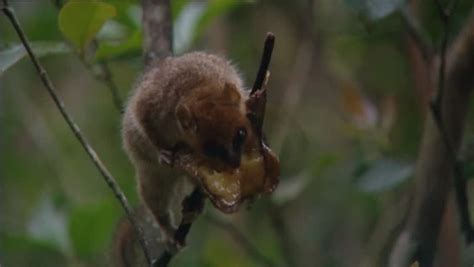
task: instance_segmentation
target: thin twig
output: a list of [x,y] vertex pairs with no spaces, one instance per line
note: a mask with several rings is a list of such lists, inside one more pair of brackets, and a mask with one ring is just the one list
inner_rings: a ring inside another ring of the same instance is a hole
[[[263,51],[257,76],[252,89],[250,93],[250,97],[247,103],[247,107],[249,111],[248,117],[250,119],[255,130],[260,137],[261,141],[260,142],[262,146],[264,145],[262,130],[263,122],[265,113],[266,97],[266,93],[265,82],[268,76],[268,69],[272,54],[275,40],[273,33],[267,33]],[[295,266],[295,259],[292,254],[289,242],[289,237],[286,226],[281,215],[278,207],[269,200],[267,207],[273,227],[278,234],[285,260],[288,266]]]
[[224,220],[216,216],[210,214],[206,214],[206,219],[213,224],[231,235],[235,242],[239,244],[251,258],[261,265],[271,267],[276,265],[273,261],[266,256],[262,254],[256,246],[252,244],[244,234],[236,227],[231,223]]
[[199,215],[201,214],[204,207],[205,196],[203,192],[202,192],[200,188],[196,188],[182,203],[183,208],[182,209],[182,213],[183,217],[179,226],[175,233],[174,238],[181,246],[185,244],[187,235],[189,231],[192,224]]
[[440,54],[440,63],[438,77],[438,89],[430,103],[430,109],[435,123],[439,131],[448,154],[451,166],[452,165],[455,182],[454,186],[457,203],[461,219],[461,228],[465,235],[465,240],[468,245],[474,241],[474,231],[470,217],[468,204],[466,180],[462,171],[462,165],[458,160],[451,141],[448,136],[442,117],[442,103],[444,94],[445,86],[446,53],[449,35],[449,23],[450,17],[456,5],[456,0],[452,1],[449,9],[444,8],[440,1],[441,0],[435,0],[443,26],[443,36]]
[[461,228],[465,235],[465,240],[466,244],[471,244],[474,240],[474,231],[470,217],[468,200],[467,193],[467,181],[462,170],[462,164],[458,160],[447,134],[441,115],[441,108],[437,106],[432,102],[430,104],[430,109],[433,116],[434,121],[439,131],[447,152],[448,154],[450,163],[453,168],[454,180],[454,185],[456,200],[460,214],[461,224]]
[[109,89],[111,93],[114,104],[117,110],[122,114],[123,114],[124,110],[123,101],[120,95],[119,94],[119,90],[117,84],[115,83],[107,61],[103,61],[105,62],[99,63],[103,76],[102,77],[102,81],[106,84]]
[[40,63],[32,50],[28,39],[18,21],[13,10],[9,5],[8,0],[3,0],[4,6],[0,7],[10,21],[27,52],[35,68],[39,75],[41,80],[58,109],[72,131],[92,161],[103,177],[105,181],[113,192],[115,196],[119,201],[122,207],[126,213],[137,234],[145,256],[148,262],[151,263],[149,254],[142,230],[138,225],[132,214],[132,209],[129,204],[126,197],[120,188],[115,179],[102,162],[95,151],[82,134],[80,129],[68,113],[62,100],[56,92],[55,86],[53,84],[46,71]]
[[275,37],[272,32],[267,33],[261,58],[259,67],[255,81],[251,91],[249,95],[249,100],[247,100],[247,108],[248,116],[257,135],[261,140],[263,132],[262,134],[263,123],[265,115],[266,99],[266,82],[268,78],[269,73],[268,68],[270,63],[274,45]]
[[275,37],[273,33],[269,32],[267,34],[260,63],[260,64],[256,78],[250,94],[254,94],[257,90],[261,89],[266,77],[271,59],[272,54],[275,40]]
[[[105,84],[108,88],[112,96],[112,99],[116,109],[120,114],[124,113],[123,101],[119,93],[119,89],[117,85],[113,79],[112,73],[109,66],[107,61],[104,61],[98,64],[100,69],[100,73],[94,72],[92,64],[86,61],[85,57],[81,54],[77,54],[80,60],[83,64],[92,74],[96,80],[101,82]],[[99,45],[99,41],[95,38],[91,41],[96,49]]]
[[175,253],[173,253],[168,250],[164,250],[158,259],[152,263],[152,267],[167,267]]
[[114,81],[108,63],[105,61],[98,64],[100,69],[100,73],[95,72],[93,69],[93,65],[86,61],[82,55],[77,55],[82,63],[90,72],[97,81],[104,83],[109,90],[112,96],[112,100],[116,109],[120,114],[124,113],[123,101],[119,94],[119,90],[118,87]]
[[455,189],[456,201],[460,213],[461,221],[461,228],[465,235],[465,241],[468,245],[474,243],[474,231],[470,217],[468,196],[467,187],[467,180],[462,170],[462,165],[459,161],[455,161],[454,169],[455,173]]
[[[76,53],[80,60],[87,69],[91,72],[95,79],[103,83],[107,86],[111,93],[113,102],[117,110],[122,115],[124,111],[123,101],[119,94],[119,90],[117,85],[114,81],[107,61],[102,62],[98,64],[101,74],[96,73],[93,69],[93,65],[86,61],[83,54]],[[53,4],[59,11],[62,7],[63,3],[59,0],[53,0]],[[97,39],[93,37],[92,43],[96,49],[99,43]],[[76,52],[78,50],[72,49]],[[70,43],[67,44],[71,45]]]
[[179,226],[174,235],[174,242],[176,242],[176,246],[171,249],[167,248],[163,251],[158,260],[153,263],[152,267],[166,267],[174,256],[184,246],[186,242],[186,238],[192,225],[195,220],[202,212],[204,205],[205,196],[202,191],[197,187],[182,203],[183,207],[182,212],[182,219]]
[[443,26],[442,45],[441,43],[440,60],[441,60],[439,68],[438,77],[438,89],[434,96],[431,106],[435,106],[441,110],[441,102],[443,98],[445,83],[445,78],[446,56],[447,46],[449,35],[449,14],[442,6],[439,0],[436,0],[437,5],[440,17],[442,21]]

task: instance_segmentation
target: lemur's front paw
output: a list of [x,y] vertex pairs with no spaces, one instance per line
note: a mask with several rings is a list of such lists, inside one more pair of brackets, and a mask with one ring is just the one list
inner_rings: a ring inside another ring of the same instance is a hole
[[158,157],[159,163],[173,167],[180,156],[180,155],[187,154],[191,152],[190,147],[184,143],[178,142],[180,143],[175,144],[171,149],[163,149],[159,150],[159,154]]
[[163,165],[174,166],[175,160],[175,154],[173,151],[167,150],[160,150],[158,157],[158,159],[159,163]]

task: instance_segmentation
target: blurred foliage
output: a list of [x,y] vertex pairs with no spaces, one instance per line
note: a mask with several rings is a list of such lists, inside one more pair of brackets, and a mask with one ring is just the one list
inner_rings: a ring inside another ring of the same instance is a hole
[[387,16],[396,11],[404,4],[405,0],[345,0],[346,4],[351,7],[358,11],[362,12],[368,17],[373,20],[380,19]]
[[81,52],[87,44],[91,41],[107,20],[116,15],[116,11],[113,5],[101,2],[96,2],[92,1],[88,2],[80,1],[70,1],[63,6],[60,11],[58,23],[61,31]]
[[[10,48],[0,52],[0,57],[2,60],[0,63],[0,75],[15,64],[22,59],[28,55],[22,44],[19,44]],[[36,55],[39,57],[48,56],[46,55],[53,54],[69,53],[72,51],[64,43],[58,42],[32,42],[31,46]]]
[[[399,10],[406,2],[401,0],[298,0],[210,1],[172,0],[176,54],[198,49],[226,55],[240,70],[248,86],[252,83],[260,56],[262,41],[267,31],[274,31],[277,40],[271,67],[270,91],[265,128],[270,144],[276,148],[282,163],[281,184],[271,197],[266,196],[234,215],[225,215],[263,254],[282,265],[291,256],[299,266],[378,266],[375,262],[389,241],[391,232],[402,219],[406,207],[400,205],[410,188],[419,144],[424,110],[414,85],[406,32]],[[25,57],[25,52],[6,19],[0,16],[0,240],[0,263],[6,266],[103,266],[107,264],[111,240],[116,224],[123,214],[118,203],[61,118]],[[110,94],[104,84],[95,80],[85,62],[94,68],[97,63],[107,62],[124,99],[142,68],[142,39],[139,0],[78,1],[11,1],[33,45],[65,101],[67,108],[119,182],[132,203],[138,203],[133,170],[121,148],[119,114],[114,108]],[[188,247],[177,256],[171,266],[259,266],[232,236],[201,217],[193,226],[188,239]],[[440,36],[439,17],[432,1],[420,0],[418,14],[422,25],[437,48]],[[460,0],[453,18],[453,35],[459,31],[472,7],[472,0]],[[472,266],[474,258],[467,252],[463,254],[463,266]],[[464,170],[472,178],[474,166],[469,161]],[[304,71],[300,58],[309,58],[308,70]],[[214,212],[210,204],[205,212]],[[282,221],[283,228],[275,222]]]

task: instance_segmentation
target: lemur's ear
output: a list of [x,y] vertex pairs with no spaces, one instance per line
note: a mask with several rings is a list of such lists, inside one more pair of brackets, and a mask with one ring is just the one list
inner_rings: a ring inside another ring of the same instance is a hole
[[186,104],[179,104],[175,110],[178,123],[182,130],[188,132],[186,131],[191,131],[195,132],[197,130],[197,126],[194,120],[190,110]]
[[241,96],[238,90],[239,90],[234,84],[230,83],[225,83],[223,93],[223,98],[232,103],[235,103],[240,101],[241,100]]

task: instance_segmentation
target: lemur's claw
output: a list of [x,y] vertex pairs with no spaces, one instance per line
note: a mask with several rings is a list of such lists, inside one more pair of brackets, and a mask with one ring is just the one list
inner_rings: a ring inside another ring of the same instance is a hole
[[164,165],[173,166],[175,162],[175,153],[171,151],[167,150],[160,150],[158,157],[158,160],[160,164]]

